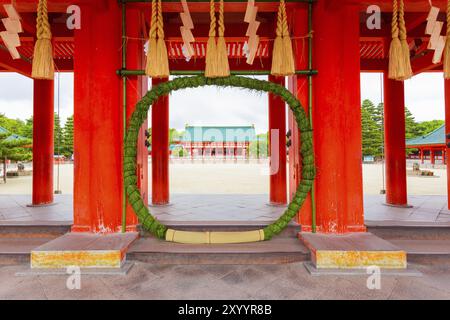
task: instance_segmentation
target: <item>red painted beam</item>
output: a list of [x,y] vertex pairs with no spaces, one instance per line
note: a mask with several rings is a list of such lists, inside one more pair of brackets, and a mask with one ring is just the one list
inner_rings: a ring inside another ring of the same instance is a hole
[[0,67],[4,69],[8,72],[15,72],[23,75],[29,77],[31,77],[31,73],[32,67],[31,63],[22,59],[19,59],[13,60],[7,49],[4,49],[4,47],[0,47]]
[[33,117],[34,121],[33,130],[33,168],[32,191],[32,205],[39,206],[53,203],[53,165],[54,143],[54,81],[46,80],[33,80],[34,87],[33,94]]
[[363,72],[382,72],[387,69],[388,64],[388,60],[386,59],[361,59],[360,68],[362,73]]
[[442,62],[437,64],[433,64],[432,62],[433,54],[434,56],[434,51],[429,51],[423,55],[411,59],[411,64],[413,71],[414,74],[416,75],[423,72],[434,71],[438,71],[437,69],[441,68],[442,66]]

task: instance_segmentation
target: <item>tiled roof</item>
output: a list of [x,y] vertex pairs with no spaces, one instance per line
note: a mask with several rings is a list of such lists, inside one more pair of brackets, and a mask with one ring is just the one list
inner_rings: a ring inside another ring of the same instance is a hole
[[419,137],[410,139],[406,141],[406,145],[409,146],[435,145],[445,145],[446,141],[445,136],[445,125],[443,125],[434,131],[426,135]]

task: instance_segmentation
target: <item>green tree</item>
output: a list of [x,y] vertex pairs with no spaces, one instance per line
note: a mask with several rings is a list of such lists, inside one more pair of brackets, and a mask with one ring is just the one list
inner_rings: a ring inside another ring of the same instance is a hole
[[23,121],[19,119],[11,119],[0,113],[0,127],[4,128],[5,129],[9,132],[20,133],[23,128],[25,125],[24,121]]
[[73,116],[67,118],[63,131],[63,139],[62,148],[61,148],[64,155],[68,157],[72,155],[73,153],[74,129]]
[[268,133],[263,133],[265,134],[258,134],[254,140],[250,142],[249,151],[250,156],[258,158],[264,158],[268,156]]
[[418,136],[421,136],[426,135],[432,132],[440,127],[444,124],[444,120],[433,120],[429,121],[426,121],[420,122],[416,124],[417,128],[416,130],[418,134]]
[[406,106],[405,109],[405,135],[407,140],[416,137],[420,136],[420,134],[417,129],[417,124],[414,117],[410,111]]
[[57,113],[55,113],[54,116],[54,152],[55,154],[59,154],[63,152],[63,147],[64,140],[63,128],[62,130],[60,119]]
[[19,133],[24,137],[31,139],[33,138],[33,117],[31,117],[25,121],[25,124]]
[[6,169],[6,165],[8,160],[17,161],[24,161],[31,160],[32,156],[31,148],[24,148],[32,144],[31,138],[30,139],[13,134],[7,130],[2,128],[0,131],[0,158],[3,164],[3,180],[5,184],[7,178]]
[[362,151],[364,156],[368,155],[378,157],[382,155],[383,139],[383,128],[382,130],[383,122],[383,106],[384,105],[380,104],[376,107],[370,100],[364,100],[361,107],[362,133]]

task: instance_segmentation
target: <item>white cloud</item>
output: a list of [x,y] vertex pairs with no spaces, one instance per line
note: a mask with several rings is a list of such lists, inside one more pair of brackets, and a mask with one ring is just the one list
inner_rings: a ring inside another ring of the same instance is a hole
[[[424,121],[436,119],[445,119],[445,113],[444,88],[444,82],[442,73],[434,72],[432,73],[422,73],[405,82],[405,104],[415,117],[417,121]],[[382,100],[382,94],[381,89],[382,81],[380,78],[381,74],[377,73],[361,73],[361,100],[368,99],[377,104]]]
[[[24,120],[31,117],[33,114],[33,81],[25,76],[13,73],[0,73],[0,112],[11,118],[18,118]],[[64,123],[67,118],[73,114],[73,73],[61,73],[61,77],[59,87],[59,91],[61,95],[59,104],[62,123]],[[56,113],[58,106],[58,74],[55,75],[55,101],[54,105]]]

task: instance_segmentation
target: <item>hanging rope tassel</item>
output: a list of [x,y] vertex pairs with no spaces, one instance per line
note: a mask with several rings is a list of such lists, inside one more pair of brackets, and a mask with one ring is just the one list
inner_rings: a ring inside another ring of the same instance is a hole
[[402,75],[399,80],[406,80],[412,77],[413,75],[410,58],[410,52],[409,45],[407,41],[407,32],[404,15],[404,0],[400,0],[399,17],[399,27],[400,31],[399,33],[399,37],[401,44],[402,51],[402,55],[404,70],[403,68],[404,73]]
[[169,77],[170,73],[169,67],[168,56],[166,45],[164,38],[164,26],[162,12],[162,1],[158,0],[158,8],[157,13],[158,11],[157,26],[157,32],[158,36],[156,50],[157,71],[156,78],[165,78]]
[[450,79],[450,0],[448,0],[447,5],[447,23],[446,40],[446,44],[444,54],[444,67],[443,65],[444,77],[446,79]]
[[157,5],[156,0],[152,0],[151,17],[151,22],[149,34],[149,43],[146,62],[146,67],[145,72],[147,76],[151,77],[155,77],[157,74],[157,61],[156,57],[157,47]]
[[226,77],[230,75],[230,71],[228,59],[228,53],[225,40],[224,33],[225,29],[224,18],[224,1],[220,0],[219,14],[218,31],[217,56],[217,77]]
[[37,12],[37,40],[35,44],[32,67],[32,78],[37,79],[54,80],[54,67],[52,43],[51,44],[52,35],[50,25],[48,19],[47,0],[39,0]]
[[391,32],[392,36],[392,40],[390,45],[389,58],[389,78],[397,80],[402,76],[404,72],[403,61],[401,57],[402,55],[402,46],[399,37],[398,12],[398,4],[397,0],[393,0],[393,9],[392,26],[392,30]]
[[218,70],[217,63],[217,47],[215,38],[216,36],[216,24],[215,9],[215,5],[214,0],[210,0],[210,25],[209,36],[207,44],[206,55],[206,61],[205,76],[211,78],[217,77]]
[[295,74],[294,56],[293,54],[292,43],[287,22],[287,16],[286,12],[285,1],[281,0],[280,5],[282,12],[282,33],[283,41],[282,39],[284,57],[282,60],[282,66],[283,76],[287,76]]
[[274,42],[272,58],[272,63],[271,74],[275,76],[282,76],[283,74],[282,66],[283,62],[283,39],[282,37],[283,33],[282,18],[282,14],[281,1],[278,9],[277,20],[276,37]]

